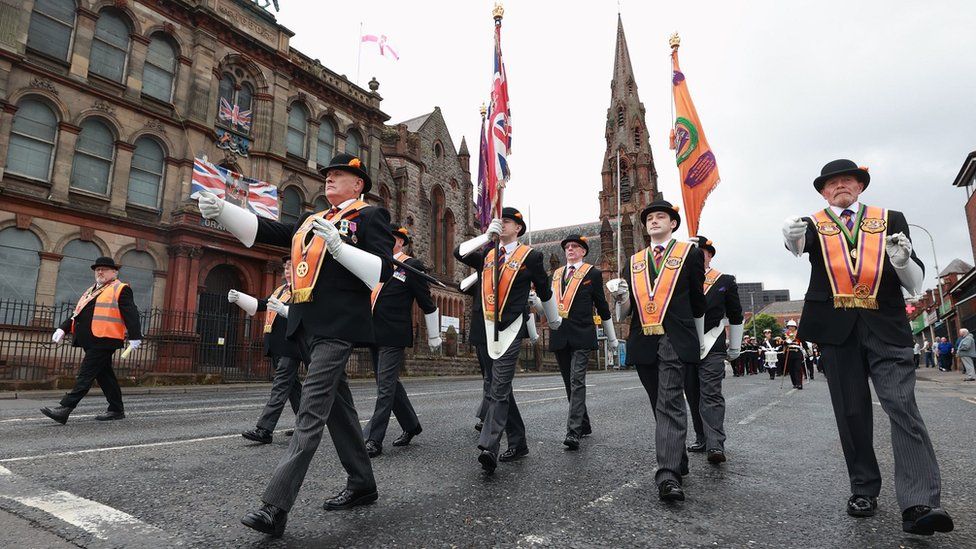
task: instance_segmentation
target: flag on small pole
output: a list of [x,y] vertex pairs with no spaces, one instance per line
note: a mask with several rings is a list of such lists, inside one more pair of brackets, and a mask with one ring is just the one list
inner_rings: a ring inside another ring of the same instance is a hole
[[492,218],[492,208],[493,206],[492,197],[489,192],[487,180],[487,173],[488,153],[485,129],[485,123],[487,111],[487,107],[483,102],[480,109],[481,117],[481,127],[479,151],[478,186],[477,209],[477,218],[481,229],[485,231]]
[[502,56],[500,31],[504,10],[500,3],[496,3],[492,13],[495,23],[495,44],[493,60],[493,74],[491,96],[488,114],[487,143],[489,160],[487,181],[490,194],[493,200],[493,209],[494,217],[500,217],[502,208],[502,191],[511,177],[507,159],[511,151],[512,139],[511,116],[506,73]]
[[387,35],[379,35],[363,34],[361,37],[361,43],[375,43],[378,47],[379,52],[381,56],[392,58],[394,61],[398,61],[399,57],[395,49],[390,44]]
[[670,148],[675,151],[677,165],[679,169],[681,188],[688,233],[691,237],[697,234],[700,217],[706,198],[718,184],[720,180],[716,159],[708,143],[690,95],[684,74],[680,70],[678,60],[679,37],[676,32],[670,39],[672,66],[672,88],[674,105],[676,110],[674,124],[670,134]]

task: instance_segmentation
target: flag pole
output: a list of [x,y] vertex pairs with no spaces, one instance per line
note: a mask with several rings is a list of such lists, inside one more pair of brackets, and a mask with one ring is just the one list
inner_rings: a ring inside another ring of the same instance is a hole
[[616,266],[617,276],[619,276],[620,269],[622,268],[621,263],[621,205],[620,172],[620,154],[619,149],[616,152],[616,184],[617,206],[617,233]]
[[360,32],[357,41],[358,46],[357,57],[356,86],[359,86],[360,80],[361,56],[362,41],[364,26],[361,20],[360,27]]

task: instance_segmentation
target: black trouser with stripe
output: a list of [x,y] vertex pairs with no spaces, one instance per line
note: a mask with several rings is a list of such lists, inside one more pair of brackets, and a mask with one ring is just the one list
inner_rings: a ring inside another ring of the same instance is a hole
[[100,387],[109,405],[108,412],[124,412],[121,389],[112,367],[112,357],[117,349],[111,348],[90,348],[85,350],[85,355],[76,378],[76,383],[73,389],[64,396],[60,402],[61,406],[74,409],[89,391],[94,381],[98,381]]

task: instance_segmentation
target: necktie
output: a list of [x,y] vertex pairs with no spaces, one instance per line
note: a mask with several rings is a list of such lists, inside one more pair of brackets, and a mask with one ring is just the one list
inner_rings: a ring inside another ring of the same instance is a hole
[[339,208],[334,206],[327,211],[326,217],[330,218],[335,215],[339,212]]
[[575,266],[572,266],[572,265],[567,268],[565,277],[564,282],[568,282],[572,278],[574,274],[576,269]]
[[653,250],[653,258],[656,268],[660,269],[663,256],[664,247],[660,245],[656,245]]
[[506,258],[506,250],[504,247],[500,247],[499,250],[499,254],[497,263],[499,267],[503,266],[505,262]]
[[854,227],[854,222],[853,218],[854,216],[854,212],[848,209],[844,209],[841,215],[841,219],[845,224],[848,230],[848,231],[852,231]]

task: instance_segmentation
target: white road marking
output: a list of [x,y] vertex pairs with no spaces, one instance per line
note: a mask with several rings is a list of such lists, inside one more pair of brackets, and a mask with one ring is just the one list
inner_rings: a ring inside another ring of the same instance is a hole
[[[629,481],[616,489],[588,503],[585,507],[588,508],[592,508],[604,506],[611,504],[614,500],[614,494],[618,493],[625,489],[637,488],[639,486],[639,482],[635,481]],[[655,466],[654,471],[656,472],[657,468]]]
[[974,404],[976,404],[976,398],[968,397],[963,397],[962,400]]
[[762,414],[781,402],[780,400],[775,400],[760,408],[753,413],[738,422],[739,425],[746,425],[752,422],[758,418]]
[[[246,405],[238,405],[213,407],[181,408],[157,410],[131,411],[127,414],[126,419],[137,419],[143,416],[171,414],[192,412],[225,411],[234,411],[255,409],[261,407],[256,404],[248,404]],[[17,418],[0,420],[0,423],[27,422],[51,422],[52,420],[46,417],[43,416],[39,417]],[[94,418],[97,414],[79,414],[75,415],[71,415],[69,419],[81,419]]]
[[549,401],[560,400],[567,400],[564,396],[560,396],[558,397],[554,397],[539,399],[530,400],[518,402],[518,404],[522,405],[532,403],[536,403]]

